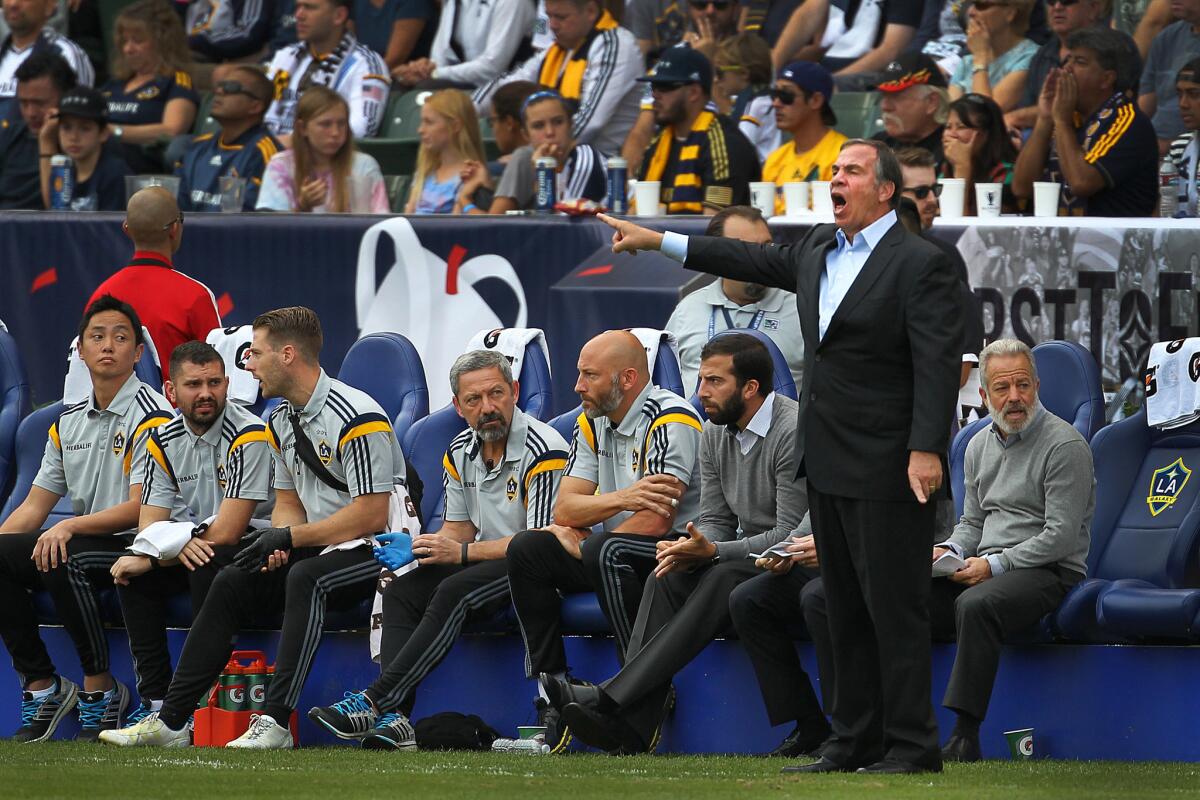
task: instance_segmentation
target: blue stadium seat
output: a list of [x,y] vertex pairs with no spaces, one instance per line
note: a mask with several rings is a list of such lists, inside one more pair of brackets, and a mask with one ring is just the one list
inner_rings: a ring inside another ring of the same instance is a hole
[[338,374],[340,380],[368,394],[379,403],[393,424],[397,437],[401,439],[414,423],[429,414],[428,392],[424,370],[417,350],[408,339],[399,333],[382,332],[367,335],[355,342],[346,354]]
[[[1040,379],[1039,398],[1043,406],[1053,414],[1071,423],[1089,443],[1104,424],[1104,401],[1099,372],[1092,354],[1076,342],[1054,340],[1042,343],[1032,348]],[[949,455],[950,478],[957,516],[961,516],[963,508],[964,466],[967,446],[974,435],[991,423],[989,416],[966,425],[954,438]]]
[[0,330],[0,505],[8,497],[14,484],[17,471],[17,441],[19,424],[30,413],[30,390],[27,376],[15,340],[6,330]]
[[[5,505],[2,516],[6,519],[28,494],[39,469],[46,444],[49,428],[57,420],[64,408],[60,401],[31,412],[19,425],[16,436],[16,473],[13,488]],[[55,507],[45,524],[45,528],[73,514],[69,495],[63,497]]]
[[156,362],[149,346],[143,349],[142,356],[135,366],[135,373],[140,381],[147,384],[157,392],[162,393],[164,381],[160,367]]
[[665,340],[660,342],[659,348],[651,378],[651,382],[658,387],[669,390],[682,397],[687,397],[687,393],[683,386],[683,382],[677,356]]
[[[425,531],[432,532],[441,528],[444,508],[444,489],[441,481],[443,456],[451,440],[467,427],[452,403],[415,422],[401,438],[401,446],[407,461],[414,464],[425,486],[421,506]],[[549,417],[554,406],[549,366],[540,345],[533,343],[526,347],[519,376],[520,392],[517,405],[523,411],[543,421]]]
[[1092,443],[1095,466],[1097,503],[1092,526],[1087,578],[1069,594],[1054,619],[1056,631],[1065,638],[1082,641],[1105,642],[1164,639],[1194,641],[1200,639],[1200,545],[1200,481],[1190,482],[1190,474],[1200,466],[1200,422],[1166,431],[1148,427],[1144,411],[1100,430]]
[[550,420],[549,424],[570,444],[572,440],[574,431],[574,427],[580,413],[582,413],[582,406],[580,405],[569,411]]
[[[748,329],[731,329],[715,334],[714,338],[734,334],[744,334],[752,336],[762,342],[766,347],[772,358],[774,383],[773,390],[794,400],[798,398],[798,391],[790,367],[778,346],[771,338],[761,331]],[[694,391],[689,400],[703,421],[708,419],[697,395]]]

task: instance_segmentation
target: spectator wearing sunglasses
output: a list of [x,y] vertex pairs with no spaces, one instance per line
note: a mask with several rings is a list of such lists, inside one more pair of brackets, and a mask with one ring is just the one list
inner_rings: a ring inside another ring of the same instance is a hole
[[642,180],[661,181],[661,198],[669,214],[690,214],[713,213],[730,205],[744,205],[749,203],[749,182],[759,180],[761,172],[755,149],[731,120],[708,108],[712,86],[712,68],[707,58],[685,44],[668,50],[647,76],[637,80],[649,83],[652,91],[655,121],[662,127],[644,155],[638,177]]
[[1011,110],[1017,106],[1024,90],[1029,65],[1038,46],[1025,36],[1035,0],[975,0],[968,9],[967,42],[969,54],[964,57],[950,80],[949,93],[952,101],[970,92],[992,98],[1004,110]]
[[1114,217],[1143,217],[1153,215],[1158,198],[1158,150],[1154,127],[1129,95],[1137,79],[1132,58],[1119,34],[1103,27],[1078,30],[1068,38],[1068,55],[1062,68],[1051,72],[1039,98],[1037,122],[1014,163],[1013,190],[1018,199],[1032,197],[1034,180],[1062,182],[1059,215]]
[[740,33],[720,45],[715,62],[716,80],[714,87],[714,100],[719,110],[737,122],[739,129],[754,146],[760,159],[764,161],[781,144],[781,136],[776,126],[774,106],[770,85],[772,73],[770,48],[760,36],[754,33]]
[[965,95],[951,103],[948,119],[943,134],[944,156],[943,177],[966,179],[965,205],[968,213],[973,215],[975,208],[974,182],[1002,183],[1001,210],[1006,213],[1016,213],[1019,209],[1011,187],[1013,165],[1016,159],[1016,149],[1007,133],[1000,108],[995,101],[980,94],[973,93]]
[[[1046,0],[1047,22],[1052,35],[1035,53],[1028,66],[1026,82],[1019,102],[1014,110],[1007,111],[1005,118],[1007,126],[1022,129],[1032,128],[1036,120],[1038,95],[1050,71],[1059,67],[1066,54],[1066,39],[1073,31],[1091,27],[1106,27],[1105,0]],[[1130,51],[1137,59],[1140,74],[1140,57],[1133,39],[1126,34],[1121,33]]]
[[[825,68],[816,63],[801,61],[787,65],[779,74],[771,92],[777,126],[792,138],[772,152],[764,164],[762,180],[771,181],[779,187],[786,183],[820,180],[832,181],[832,166],[848,137],[832,128],[838,121],[827,100],[833,94],[833,78]],[[782,214],[786,211],[780,190],[776,200],[776,214]]]
[[1179,70],[1186,63],[1200,56],[1200,0],[1173,0],[1171,6],[1177,21],[1163,29],[1153,40],[1147,54],[1138,92],[1138,104],[1143,112],[1150,115],[1159,140],[1160,152],[1166,153],[1171,141],[1184,131],[1175,89],[1176,78]]
[[1179,212],[1181,216],[1197,217],[1200,194],[1200,98],[1200,57],[1185,64],[1178,74],[1176,86],[1181,116],[1186,132],[1172,142],[1169,152],[1179,171],[1181,178],[1179,200]]
[[943,159],[942,132],[948,113],[949,102],[945,78],[934,60],[928,55],[909,52],[887,66],[875,87],[881,96],[880,102],[884,131],[872,137],[895,149],[905,146],[916,146],[929,150],[934,156],[940,170]]
[[180,180],[178,202],[183,211],[221,211],[220,179],[229,175],[246,179],[242,205],[243,210],[249,211],[255,208],[263,173],[268,162],[282,148],[262,121],[273,97],[273,85],[261,70],[249,65],[238,65],[225,72],[226,79],[216,84],[210,114],[221,126],[219,132],[202,134],[194,139],[176,170]]

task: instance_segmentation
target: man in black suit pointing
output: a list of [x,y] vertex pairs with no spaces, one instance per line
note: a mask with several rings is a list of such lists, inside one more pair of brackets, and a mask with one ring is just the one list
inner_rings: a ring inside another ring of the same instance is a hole
[[963,310],[954,270],[945,255],[931,244],[906,232],[895,217],[903,176],[891,150],[877,141],[847,140],[834,164],[831,188],[836,225],[818,224],[791,246],[755,245],[728,239],[653,232],[626,221],[600,215],[614,229],[613,252],[659,249],[693,269],[795,291],[805,347],[804,379],[797,426],[796,461],[807,482],[814,529],[826,591],[836,679],[832,713],[834,734],[815,763],[784,768],[788,771],[920,772],[941,770],[937,730],[931,702],[928,599],[930,580],[928,553],[934,534],[934,496],[943,489],[944,460],[958,385]]

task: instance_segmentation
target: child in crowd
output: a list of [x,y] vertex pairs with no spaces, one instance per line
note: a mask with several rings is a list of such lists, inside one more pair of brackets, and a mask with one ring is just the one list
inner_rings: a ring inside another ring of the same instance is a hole
[[[422,107],[419,129],[420,145],[411,191],[405,210],[407,214],[424,214],[469,213],[479,206],[486,206],[491,180],[487,173],[479,121],[469,96],[460,90],[448,89],[432,93]],[[472,194],[463,194],[463,172],[473,173],[477,170],[481,175]]]
[[314,85],[305,90],[297,105],[292,149],[277,153],[266,166],[256,208],[260,210],[314,212],[389,213],[390,209],[381,170],[374,158],[355,149],[349,125],[349,107],[341,95],[325,87]]
[[[571,134],[572,115],[565,101],[557,92],[546,90],[534,93],[526,99],[521,112],[523,125],[530,144],[515,151],[500,180],[489,213],[502,214],[509,210],[533,208],[536,200],[535,167],[538,158],[553,157],[557,163],[557,187],[556,198],[559,202],[584,199],[602,202],[606,195],[605,156],[589,144],[576,144]],[[473,190],[472,182],[468,180],[463,187],[463,192]]]
[[100,92],[90,87],[76,87],[60,97],[57,115],[46,122],[39,133],[39,154],[42,198],[45,208],[51,208],[51,158],[60,154],[68,156],[73,161],[74,178],[70,202],[71,210],[123,211],[125,207],[125,177],[131,173],[123,158],[104,147],[109,137],[106,100]]
[[746,32],[726,39],[718,46],[714,63],[717,79],[714,85],[713,98],[722,112],[738,123],[738,128],[755,147],[761,161],[765,162],[769,155],[781,145],[782,137],[776,126],[771,94],[772,64],[770,47],[758,33]]

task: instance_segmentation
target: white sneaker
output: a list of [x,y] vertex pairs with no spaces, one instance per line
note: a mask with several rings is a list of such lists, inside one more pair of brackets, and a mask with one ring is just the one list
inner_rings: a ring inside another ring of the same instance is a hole
[[187,724],[179,731],[173,730],[160,720],[158,712],[153,712],[135,724],[122,729],[100,731],[98,737],[99,742],[121,746],[191,747],[191,733]]
[[287,728],[279,726],[271,716],[263,714],[253,714],[251,718],[248,730],[240,737],[226,744],[226,748],[249,749],[291,749],[293,745],[293,739],[290,732]]

